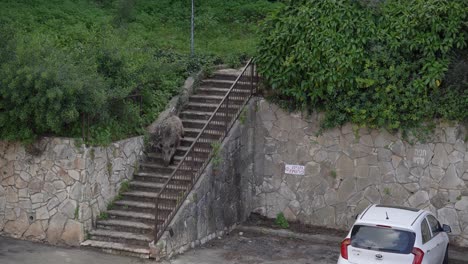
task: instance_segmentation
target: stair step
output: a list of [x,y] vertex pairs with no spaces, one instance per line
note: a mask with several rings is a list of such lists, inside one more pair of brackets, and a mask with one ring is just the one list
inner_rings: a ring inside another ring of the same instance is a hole
[[[218,139],[223,135],[224,131],[222,130],[205,130],[202,136],[202,138],[214,139]],[[186,128],[185,131],[186,134],[191,137],[197,137],[200,133],[202,130],[203,129],[193,128]]]
[[[165,184],[162,181],[161,183],[149,182],[137,181],[133,181],[129,183],[133,190],[152,192],[159,192]],[[169,185],[167,187],[173,190],[177,190],[178,191],[187,189],[190,182],[192,181],[185,181],[185,185],[182,181],[178,179],[174,181]]]
[[114,203],[114,208],[120,210],[126,210],[128,209],[137,210],[140,212],[150,213],[154,212],[155,208],[155,204],[154,203],[133,201],[127,200],[119,200]]
[[[162,157],[158,154],[160,153],[148,153],[147,156],[147,162],[157,163],[162,164]],[[173,159],[173,165],[176,166],[182,161],[183,157],[184,156],[174,156]],[[206,159],[207,158],[202,156],[195,160],[191,161],[191,162],[196,164],[201,163],[203,163]],[[167,172],[168,171],[161,173],[162,172],[157,173],[164,177],[168,176],[173,172]],[[210,147],[212,143],[207,142],[205,143],[201,143],[202,147]],[[209,141],[206,139],[202,140],[205,141]]]
[[189,101],[194,102],[201,103],[218,104],[223,100],[224,96],[220,95],[206,95],[194,94],[196,95],[192,95],[189,97]]
[[[218,104],[198,103],[193,102],[189,102],[187,105],[187,109],[192,110],[194,110],[206,112],[214,112],[217,108],[219,106]],[[241,105],[240,104],[236,104],[230,103],[229,105],[229,109],[236,109],[240,108]],[[223,110],[227,107],[223,106],[222,107],[219,111],[224,112]]]
[[[164,183],[169,179],[170,175],[162,175],[157,173],[145,172],[141,172],[134,174],[134,180],[136,181],[147,182],[160,183]],[[189,174],[185,177],[178,176],[176,181],[175,179],[174,182],[175,183],[179,181],[180,182],[191,182],[191,178]]]
[[[154,214],[155,210],[155,206],[154,201],[152,202],[145,202],[126,200],[119,200],[114,203],[114,209],[119,210],[128,210],[137,211],[143,213]],[[161,210],[165,210],[167,211],[162,213],[166,215],[171,212],[172,208],[160,208]]]
[[155,218],[155,216],[151,214],[147,213],[136,212],[132,211],[116,210],[110,210],[106,212],[110,215],[121,216],[125,217],[129,217],[145,219],[154,220]]
[[[108,216],[109,214],[109,219],[115,220],[132,221],[138,222],[140,223],[144,223],[148,225],[154,225],[155,218],[154,211],[153,213],[149,213],[134,211],[127,209],[123,210],[115,209],[107,211]],[[158,218],[159,221],[163,221],[165,219],[166,215],[167,214],[160,214]]]
[[143,241],[150,242],[154,239],[146,235],[137,234],[126,232],[115,231],[98,229],[96,230],[92,230],[88,233],[91,235],[100,236],[105,236],[117,238],[121,238],[137,240]]
[[[195,151],[197,153],[210,153],[211,149],[211,146],[207,145],[207,147],[199,146],[197,144],[197,147]],[[195,132],[199,133],[200,130],[201,132],[201,128],[188,128],[190,129],[186,129],[190,132]],[[180,149],[183,149],[186,153],[190,148],[190,146],[181,146]],[[215,132],[214,132],[211,134],[219,134]],[[212,130],[208,131],[206,132],[212,132],[210,131]],[[223,133],[218,133],[221,134]]]
[[[157,197],[157,193],[153,192],[135,191],[130,191],[122,194],[123,198],[127,200],[137,201],[148,202],[155,202],[155,198]],[[167,201],[170,206],[175,203],[179,198],[180,200],[180,192],[177,193],[165,193],[165,195],[160,199]]]
[[[196,139],[195,137],[185,137],[181,142],[181,146],[188,147],[190,147]],[[210,148],[211,147],[211,143],[215,141],[216,140],[208,140],[204,139],[203,142],[199,141],[197,145],[198,147],[198,144],[201,144],[200,147],[205,147],[206,144],[206,148]]]
[[[205,87],[200,87],[196,89],[196,95],[210,95],[225,96],[229,90],[229,88]],[[238,95],[246,95],[250,94],[251,90],[247,87],[243,87],[243,89],[237,89],[237,88],[232,91],[233,94]]]
[[[206,125],[208,120],[188,119],[182,119],[182,122],[185,129],[192,128],[197,128],[201,129]],[[223,130],[224,128],[224,122],[211,122],[207,127],[207,129],[213,129],[217,130],[218,129]]]
[[[209,111],[191,110],[185,110],[181,112],[180,116],[182,119],[201,120],[209,120],[213,113],[213,111]],[[221,112],[218,112],[213,118],[213,120],[218,121],[224,121],[225,119],[225,113]]]
[[143,258],[150,258],[150,252],[149,247],[140,247],[127,244],[123,243],[110,242],[93,240],[87,240],[80,244],[85,247],[89,247],[98,248],[108,253],[115,253],[123,255],[138,257]]
[[98,220],[96,223],[97,228],[100,229],[118,231],[128,232],[140,234],[150,234],[152,231],[154,226],[144,223],[138,221],[134,221],[114,219],[107,219],[105,220]]
[[170,165],[166,167],[160,163],[151,163],[144,162],[140,163],[140,171],[143,172],[151,172],[165,174],[170,175],[175,169],[177,165],[170,164]]
[[123,243],[131,245],[146,246],[152,241],[152,238],[146,235],[138,234],[127,232],[116,231],[108,230],[99,229],[95,230],[91,230],[89,233],[91,240],[103,241],[108,242]]
[[105,220],[98,220],[98,223],[103,225],[118,226],[125,226],[134,227],[142,229],[152,230],[153,227],[149,225],[132,221],[114,220],[107,219]]
[[[161,153],[157,152],[149,152],[151,153],[147,153],[146,155],[149,160],[149,161],[157,163],[163,164],[162,155]],[[175,166],[182,160],[184,155],[179,155],[175,154],[177,155],[173,156],[173,165],[175,165]]]
[[240,73],[240,72],[235,73],[233,72],[227,72],[217,71],[219,72],[215,72],[212,76],[209,77],[212,79],[224,80],[228,80],[235,81]]
[[214,79],[205,79],[201,81],[200,86],[206,87],[225,88],[229,88],[234,84],[234,80],[230,80]]

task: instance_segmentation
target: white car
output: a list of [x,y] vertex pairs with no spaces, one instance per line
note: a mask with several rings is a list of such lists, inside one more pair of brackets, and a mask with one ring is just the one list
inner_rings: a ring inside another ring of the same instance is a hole
[[341,253],[337,264],[448,264],[448,251],[449,239],[447,233],[451,233],[451,228],[447,225],[441,226],[439,222],[434,215],[427,211],[398,206],[371,205],[359,215],[356,217],[356,221],[345,239],[341,242]]

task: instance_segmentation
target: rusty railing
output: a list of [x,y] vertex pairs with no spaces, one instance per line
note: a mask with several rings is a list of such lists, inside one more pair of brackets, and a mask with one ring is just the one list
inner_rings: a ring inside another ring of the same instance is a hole
[[154,231],[155,243],[159,240],[182,204],[213,156],[216,145],[221,143],[226,136],[251,96],[256,93],[258,77],[256,66],[252,58],[250,59],[211,116],[184,156],[168,179],[164,184],[155,199],[155,226]]

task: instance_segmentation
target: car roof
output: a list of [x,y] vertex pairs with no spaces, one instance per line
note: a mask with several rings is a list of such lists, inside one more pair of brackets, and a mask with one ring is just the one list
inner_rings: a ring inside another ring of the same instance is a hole
[[373,224],[390,225],[392,226],[410,229],[414,229],[413,225],[416,221],[425,211],[423,210],[400,206],[374,205],[370,205],[364,212],[359,215],[357,219],[357,223],[366,224],[364,223]]

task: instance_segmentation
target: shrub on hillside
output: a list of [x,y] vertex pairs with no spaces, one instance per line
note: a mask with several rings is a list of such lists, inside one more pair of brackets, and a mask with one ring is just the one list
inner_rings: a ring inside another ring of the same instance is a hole
[[[454,115],[446,112],[450,104],[452,112],[465,113],[468,106],[467,101],[459,98],[460,94],[467,94],[463,88],[457,92],[448,87],[441,91],[445,86],[444,78],[448,70],[454,49],[462,49],[466,47],[467,36],[464,32],[467,21],[467,5],[464,1],[424,0],[411,1],[397,0],[375,1],[333,0],[306,0],[302,1],[290,1],[288,5],[268,18],[262,26],[258,60],[260,71],[273,91],[277,100],[285,100],[299,108],[318,109],[327,112],[323,127],[333,127],[349,121],[362,125],[395,129],[412,127],[434,116],[440,116],[459,119],[466,118],[466,114]],[[442,93],[443,99],[433,96]]]
[[[39,136],[48,135],[74,137],[81,137],[82,117],[89,121],[89,144],[105,144],[111,141],[141,133],[142,129],[153,121],[179,89],[184,79],[190,74],[203,68],[209,68],[214,64],[228,63],[236,65],[247,56],[252,56],[257,37],[254,33],[255,22],[276,6],[265,0],[244,0],[226,1],[218,0],[196,1],[196,57],[189,56],[190,16],[190,1],[159,0],[91,0],[59,1],[1,0],[0,8],[0,140],[13,140],[30,141]],[[142,116],[139,102],[127,97],[138,93],[142,95]]]

